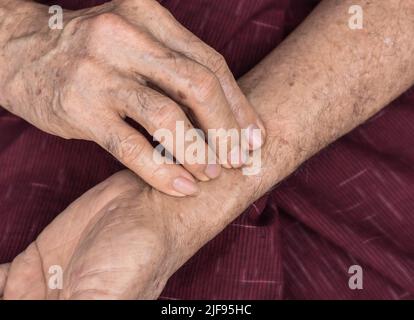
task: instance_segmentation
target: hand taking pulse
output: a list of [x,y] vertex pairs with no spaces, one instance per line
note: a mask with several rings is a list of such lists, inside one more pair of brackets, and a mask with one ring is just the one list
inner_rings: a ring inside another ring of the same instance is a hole
[[[124,121],[126,117],[133,119],[152,135],[158,129],[168,129],[175,135],[176,121],[182,121],[186,131],[193,126],[180,105],[190,110],[198,126],[205,131],[209,129],[250,129],[244,136],[250,148],[261,146],[262,137],[253,134],[253,129],[263,129],[263,125],[239,88],[224,60],[220,55],[184,28],[161,6],[154,0],[119,0],[86,10],[64,12],[64,28],[60,30],[51,30],[48,25],[49,17],[47,7],[24,1],[6,2],[6,6],[13,6],[16,15],[5,19],[5,28],[15,28],[10,37],[0,40],[5,43],[2,50],[0,77],[0,104],[45,131],[68,139],[82,139],[94,141],[104,148],[153,187],[170,195],[183,196],[198,193],[198,188],[193,177],[203,181],[216,178],[220,173],[220,164],[191,164],[173,149],[168,141],[161,141],[166,149],[183,165],[160,164],[153,159],[153,148],[144,136]],[[230,156],[220,162],[226,167],[239,167],[242,163],[242,148],[238,146],[228,146],[226,152]],[[217,152],[220,148],[219,139],[208,140]],[[30,10],[34,19],[23,19]],[[209,146],[205,144],[206,155]]]

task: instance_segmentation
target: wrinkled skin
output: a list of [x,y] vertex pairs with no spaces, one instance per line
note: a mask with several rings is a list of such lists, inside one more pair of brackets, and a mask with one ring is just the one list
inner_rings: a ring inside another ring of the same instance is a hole
[[[148,186],[130,171],[121,171],[87,192],[60,214],[49,225],[27,249],[14,259],[11,264],[0,265],[0,296],[4,295],[4,299],[154,299],[158,297],[170,276],[203,246],[241,213],[253,200],[255,186],[246,187],[245,178],[238,170],[226,170],[220,178],[213,181],[221,184],[223,189],[230,190],[228,194],[221,192],[216,195],[217,185],[204,183],[205,188],[198,197],[188,197],[184,199],[168,196]],[[62,267],[63,275],[63,290],[50,290],[47,285],[53,275],[49,273],[50,267],[58,265]]]
[[[202,181],[218,178],[221,170],[219,164],[207,165],[207,155],[204,163],[192,163],[179,152],[175,152],[178,146],[167,140],[160,141],[184,166],[161,164],[154,159],[153,148],[144,136],[124,121],[126,117],[131,118],[156,137],[157,129],[167,129],[175,135],[177,121],[182,121],[186,132],[193,128],[193,122],[205,132],[209,129],[243,129],[264,127],[238,86],[223,57],[179,24],[168,11],[154,0],[117,0],[86,10],[64,12],[63,30],[50,29],[48,25],[50,16],[46,7],[27,3],[16,3],[10,12],[21,10],[3,29],[12,31],[0,37],[8,40],[0,43],[5,66],[0,75],[8,81],[0,84],[2,95],[0,103],[8,109],[46,132],[66,138],[95,141],[149,184],[157,189],[170,195],[183,196],[196,194],[198,190],[195,178]],[[229,155],[235,146],[223,144],[213,136],[210,142],[219,155],[221,144],[229,156],[216,160],[228,168],[241,166],[241,157]],[[204,142],[205,154],[209,154],[209,147]],[[28,16],[14,27],[24,14]],[[246,133],[241,139],[254,137]],[[186,112],[195,120],[189,121]],[[210,150],[214,159],[216,154]],[[191,143],[186,141],[185,148]]]
[[[413,44],[414,28],[411,2],[388,1],[369,8],[366,15],[368,32],[360,33],[358,38],[344,24],[338,24],[338,20],[347,16],[350,0],[341,2],[330,0],[323,3],[311,16],[288,40],[246,76],[243,82],[250,99],[267,121],[266,128],[270,134],[263,149],[263,171],[261,175],[248,177],[237,174],[238,170],[224,170],[220,178],[201,185],[201,193],[196,197],[177,199],[140,186],[139,182],[123,172],[117,187],[106,189],[107,195],[94,191],[102,196],[98,202],[90,192],[84,196],[86,200],[70,207],[47,228],[33,245],[13,262],[6,285],[5,282],[8,265],[0,266],[0,290],[6,286],[6,298],[24,297],[28,293],[35,293],[39,297],[46,297],[42,275],[47,269],[40,262],[41,255],[44,265],[60,264],[64,267],[66,279],[61,297],[90,298],[112,297],[145,298],[157,296],[166,280],[179,266],[241,213],[245,207],[294,171],[298,166],[324,146],[363,122],[414,83]],[[355,113],[355,106],[368,97],[366,90],[358,96],[351,93],[370,87],[378,99],[363,104],[363,112]],[[390,29],[399,45],[389,49],[391,54],[383,55],[383,38],[390,35]],[[108,213],[110,207],[102,208],[112,200],[125,209]],[[366,76],[356,77],[335,70],[348,70],[349,66],[353,67],[354,74]],[[292,77],[301,74],[301,83],[292,85]],[[380,28],[390,19],[396,28]],[[321,68],[315,77],[315,63],[319,60]],[[349,54],[351,48],[359,48],[357,56]],[[348,39],[342,42],[326,41],[330,39]],[[116,272],[117,267],[130,273]],[[314,94],[327,91],[331,94]],[[363,1],[368,6],[373,1]],[[59,297],[55,292],[50,297]],[[407,7],[403,11],[400,5]]]
[[[4,299],[150,299],[157,298],[171,274],[178,268],[179,255],[172,254],[176,242],[167,215],[158,214],[156,209],[150,207],[143,189],[150,191],[130,172],[124,171],[113,176],[89,191],[70,206],[51,223],[32,244],[9,265],[0,266],[0,296],[4,287]],[[48,282],[50,278],[49,268],[54,265],[62,266],[64,278],[62,290],[48,289]],[[6,283],[5,274],[8,269],[8,278]]]

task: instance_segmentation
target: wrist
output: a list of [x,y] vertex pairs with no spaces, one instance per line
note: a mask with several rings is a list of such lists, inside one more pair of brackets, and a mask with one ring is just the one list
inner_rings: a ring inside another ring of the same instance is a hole
[[[201,192],[197,196],[177,199],[169,197],[154,190],[150,190],[152,199],[148,200],[149,203],[160,205],[159,212],[168,212],[165,218],[169,220],[167,224],[173,237],[175,257],[180,263],[184,262],[240,215],[249,205],[262,196],[272,187],[293,172],[306,156],[308,153],[301,152],[296,146],[297,137],[299,134],[295,128],[295,122],[270,120],[266,126],[267,134],[266,142],[260,151],[261,155],[260,168],[257,174],[245,175],[241,169],[223,170],[220,178],[204,183],[200,183]],[[267,100],[264,95],[247,96],[253,105],[260,111],[274,109],[276,99]]]
[[253,186],[254,190],[251,202],[255,201],[277,184],[292,173],[299,165],[314,153],[312,146],[308,145],[304,146],[303,142],[305,137],[311,134],[312,128],[303,128],[301,124],[300,116],[294,111],[299,102],[295,98],[297,95],[282,96],[274,93],[265,82],[257,88],[251,91],[247,94],[248,99],[261,116],[265,125],[267,134],[265,143],[260,151],[261,153],[261,168],[258,174],[247,177],[246,184]]

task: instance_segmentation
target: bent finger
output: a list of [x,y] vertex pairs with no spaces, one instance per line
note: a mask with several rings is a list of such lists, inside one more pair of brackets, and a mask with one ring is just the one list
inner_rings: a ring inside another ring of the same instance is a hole
[[205,142],[204,135],[200,130],[195,129],[180,106],[168,97],[150,88],[139,85],[132,86],[134,87],[124,89],[118,92],[119,97],[123,111],[126,115],[139,123],[171,154],[194,176],[200,180],[205,181],[217,178],[221,172],[214,152],[208,146]]
[[[238,123],[242,129],[248,140],[250,149],[253,150],[261,147],[264,142],[265,134],[265,129],[262,121],[241,90],[229,68],[223,56],[201,40],[183,26],[170,15],[166,15],[165,21],[169,22],[170,26],[167,33],[163,28],[150,27],[151,32],[160,42],[165,44],[168,48],[181,53],[211,70],[217,77]],[[149,21],[148,24],[153,24],[153,21]]]
[[[123,40],[123,49],[110,56],[111,63],[117,66],[122,73],[127,74],[132,78],[142,78],[161,89],[177,102],[189,108],[195,116],[198,126],[206,133],[210,130],[236,130],[240,132],[240,127],[232,111],[218,79],[209,69],[183,55],[166,48],[151,35],[143,31],[133,30]],[[213,150],[226,149],[226,157],[220,157],[220,162],[225,166],[229,167],[234,163],[229,162],[230,158],[230,153],[235,146],[231,145],[230,141],[225,145],[215,145],[216,139],[212,139]],[[239,134],[239,148],[244,137]]]

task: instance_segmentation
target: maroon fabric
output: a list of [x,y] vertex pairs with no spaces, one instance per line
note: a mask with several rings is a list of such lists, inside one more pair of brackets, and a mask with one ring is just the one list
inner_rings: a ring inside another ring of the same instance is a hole
[[[329,299],[414,299],[414,145],[411,140],[414,135],[414,90],[411,90],[371,120],[329,147],[302,166],[297,172],[252,206],[218,236],[209,243],[172,277],[162,295],[162,299]],[[0,262],[9,262],[29,244],[54,217],[81,194],[121,168],[116,161],[93,143],[77,141],[68,141],[45,134],[0,108]],[[308,0],[204,0],[167,0],[162,2],[182,23],[225,56],[234,74],[239,77],[259,61],[270,51],[311,11],[316,1]],[[348,268],[356,263],[364,269],[364,289],[353,291],[348,288]],[[61,5],[72,8],[91,6],[103,1],[62,1]]]

